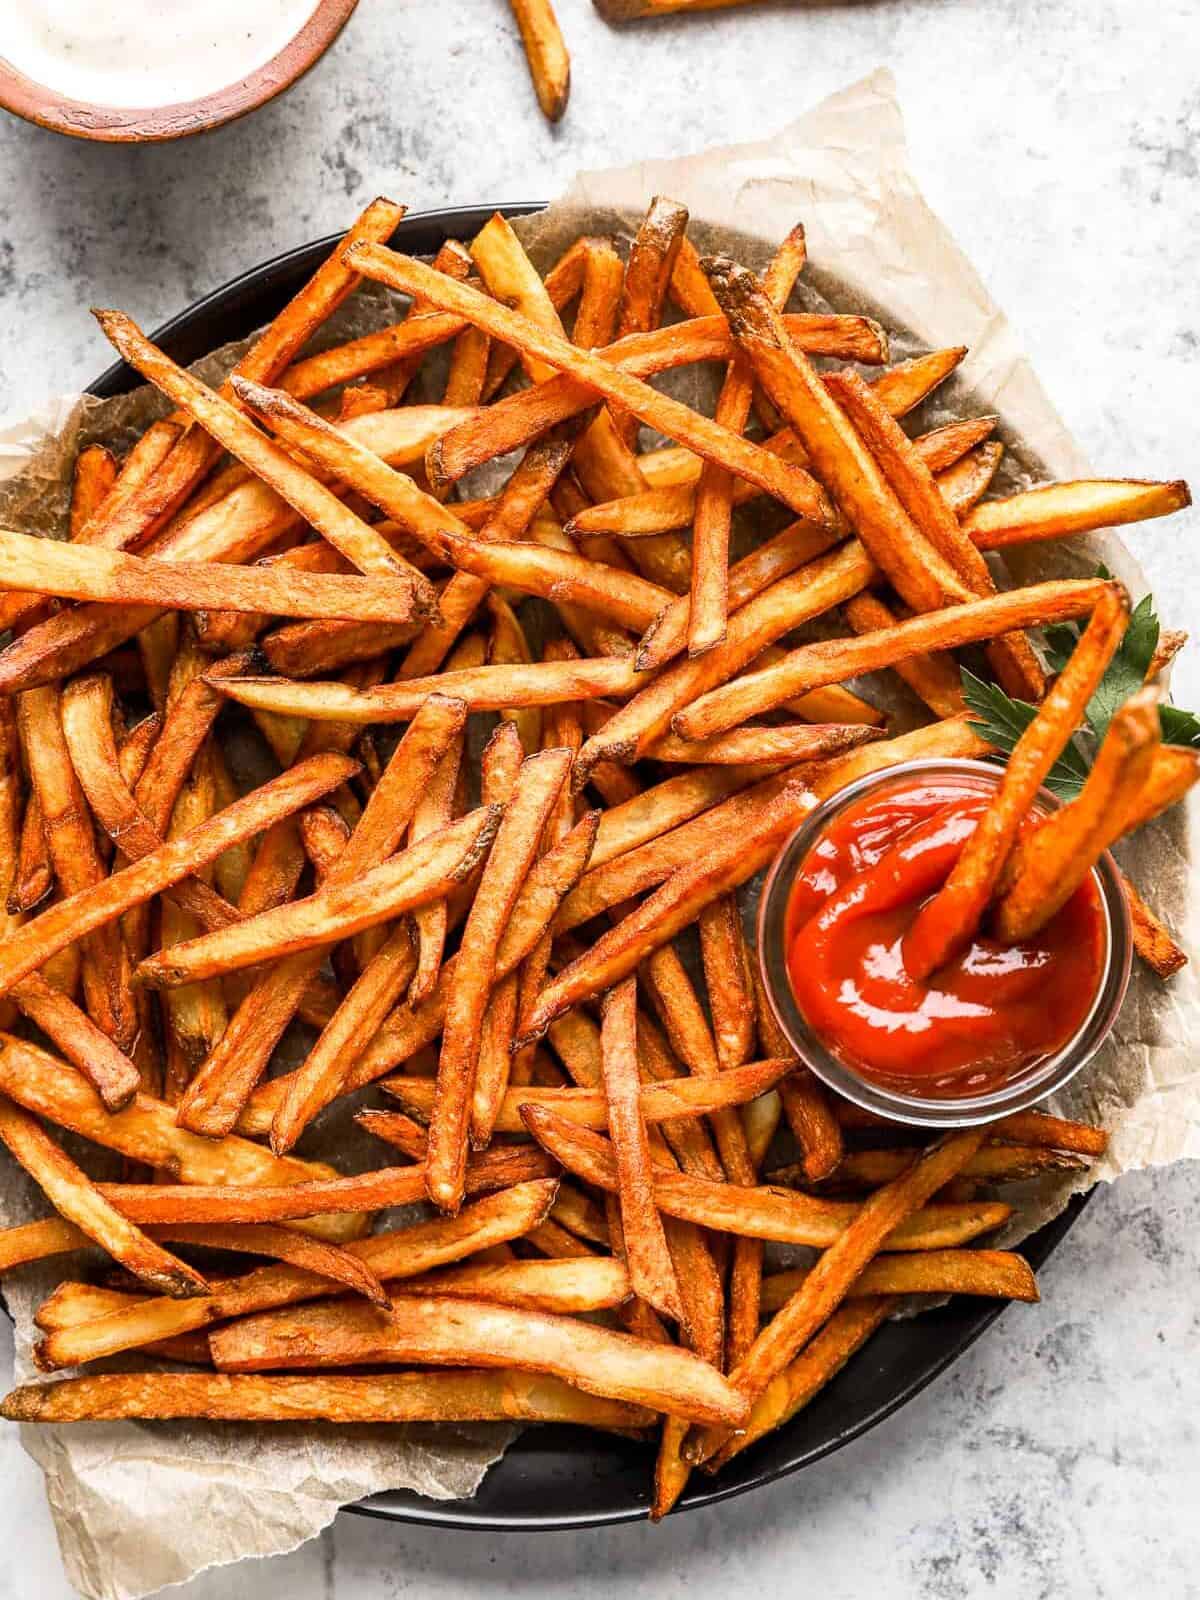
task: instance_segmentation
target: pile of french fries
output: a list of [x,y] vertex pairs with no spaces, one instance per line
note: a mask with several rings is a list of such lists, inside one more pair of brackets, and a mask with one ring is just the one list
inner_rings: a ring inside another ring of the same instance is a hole
[[[1183,484],[1069,483],[984,501],[1001,453],[988,416],[910,437],[898,425],[961,361],[957,348],[889,366],[885,334],[865,317],[785,312],[806,253],[799,228],[760,278],[729,260],[697,257],[682,205],[655,199],[624,260],[609,238],[579,238],[542,278],[501,216],[427,265],[387,248],[403,208],[377,200],[215,391],[181,369],[118,312],[97,313],[112,344],[177,407],[118,462],[94,444],[77,459],[69,542],[0,532],[0,874],[9,898],[0,962],[0,1139],[44,1191],[52,1215],[0,1233],[0,1272],[95,1244],[107,1263],[84,1280],[77,1261],[38,1313],[37,1363],[49,1374],[137,1350],[148,1368],[19,1388],[2,1404],[5,1417],[48,1422],[137,1417],[350,1422],[517,1419],[659,1434],[653,1512],[668,1512],[697,1464],[712,1470],[797,1413],[910,1292],[1038,1298],[1025,1260],[979,1244],[1011,1214],[993,1186],[1086,1164],[1104,1151],[1103,1132],[1031,1111],[927,1145],[834,1098],[799,1066],[767,1005],[744,935],[736,894],[816,803],[859,776],[914,757],[980,756],[989,748],[964,712],[952,649],[978,642],[1000,681],[1040,705],[960,866],[913,926],[913,965],[930,972],[989,914],[1012,939],[1045,921],[1107,844],[1184,793],[1200,756],[1161,743],[1152,686],[1118,713],[1081,796],[1034,833],[1019,827],[1120,639],[1128,603],[1108,578],[1000,590],[981,552],[1163,514],[1188,502]],[[326,1107],[376,1087],[388,1098],[355,1113],[380,1150],[378,1168],[350,1175],[294,1151]],[[365,277],[412,297],[403,321],[314,355],[308,341]],[[885,668],[902,675],[935,719],[898,738],[846,679]],[[645,380],[700,360],[725,364],[713,417],[668,398]],[[1070,664],[1050,686],[1025,629],[1089,617]],[[735,510],[770,496],[793,520],[731,564]],[[250,730],[277,774],[252,789],[230,775],[227,728]],[[123,1158],[118,1182],[94,1182],[62,1147],[61,1129]],[[439,346],[450,360],[439,403],[403,403],[425,357]],[[463,496],[467,472],[519,451],[498,493]],[[849,632],[786,650],[785,635],[840,611]],[[814,1265],[763,1274],[767,1244],[811,1247]],[[384,1208],[424,1199],[433,1209],[416,1226],[374,1226]],[[1143,947],[1168,968],[1172,937],[1145,909]],[[495,723],[477,771],[467,737],[479,714]],[[763,1179],[782,1122],[796,1160]],[[674,943],[695,926],[702,983]],[[531,649],[526,598],[539,598],[545,640]],[[300,1039],[303,1061],[280,1071],[280,1045]]]

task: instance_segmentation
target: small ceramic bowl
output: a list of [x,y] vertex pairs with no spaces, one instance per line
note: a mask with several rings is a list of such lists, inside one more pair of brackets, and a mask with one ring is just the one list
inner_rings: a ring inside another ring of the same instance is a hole
[[0,107],[36,124],[73,137],[100,142],[133,143],[162,142],[213,129],[250,112],[287,90],[315,65],[338,36],[359,0],[320,0],[304,26],[273,59],[227,87],[195,100],[160,107],[128,109],[76,101],[30,78],[0,59]]
[[[1105,960],[1093,1004],[1075,1036],[1062,1049],[991,1092],[974,1096],[921,1097],[889,1088],[859,1075],[834,1055],[812,1031],[799,1008],[788,976],[786,956],[786,914],[793,882],[808,853],[832,820],[846,807],[871,792],[917,773],[929,777],[962,771],[982,775],[996,785],[1001,769],[987,762],[963,760],[931,760],[908,763],[870,774],[819,805],[783,845],[766,877],[758,912],[758,954],[765,989],[778,1021],[801,1060],[835,1092],[863,1108],[904,1124],[937,1128],[976,1126],[1031,1106],[1066,1085],[1094,1056],[1116,1023],[1128,984],[1133,950],[1129,908],[1117,867],[1107,851],[1093,869],[1106,929]],[[1049,812],[1061,802],[1043,789],[1038,807]]]

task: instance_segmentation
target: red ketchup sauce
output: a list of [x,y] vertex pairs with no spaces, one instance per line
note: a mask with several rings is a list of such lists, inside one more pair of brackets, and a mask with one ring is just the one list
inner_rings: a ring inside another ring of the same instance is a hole
[[1063,1048],[1083,1025],[1099,989],[1106,959],[1107,927],[1099,888],[1092,874],[1038,935],[1009,947],[989,937],[986,923],[966,951],[924,982],[916,981],[904,970],[902,940],[919,910],[943,884],[995,789],[985,777],[967,772],[900,777],[861,797],[836,815],[810,850],[791,889],[785,929],[788,974],[799,1009],[824,1046],[849,1069],[894,1091],[932,1098],[977,1095],[999,1089]]

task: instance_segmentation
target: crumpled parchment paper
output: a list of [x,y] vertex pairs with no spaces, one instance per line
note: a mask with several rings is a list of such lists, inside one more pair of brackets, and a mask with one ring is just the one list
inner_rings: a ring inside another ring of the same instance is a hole
[[[631,234],[650,196],[665,193],[690,206],[693,238],[703,248],[721,247],[757,268],[796,220],[806,224],[810,257],[798,303],[869,312],[888,328],[896,356],[944,345],[967,344],[971,354],[919,419],[927,427],[952,414],[1000,413],[1008,453],[1001,488],[1087,473],[1086,463],[1049,402],[1002,314],[945,228],[927,208],[908,169],[903,126],[891,74],[880,70],[763,142],[579,177],[561,202],[516,226],[543,269],[578,231]],[[244,1429],[234,1425],[116,1424],[22,1429],[25,1446],[42,1467],[69,1578],[83,1594],[101,1600],[128,1600],[226,1561],[287,1551],[321,1531],[341,1505],[388,1487],[406,1487],[440,1498],[470,1495],[512,1435],[511,1429]],[[1010,1235],[1020,1239],[1060,1210],[1074,1189],[1141,1168],[1200,1155],[1200,1072],[1188,1044],[1200,1017],[1199,977],[1193,965],[1165,985],[1137,970],[1115,1037],[1053,1109],[1103,1122],[1112,1136],[1109,1156],[1090,1172],[1027,1185]],[[0,427],[0,523],[61,533],[66,507],[66,471],[77,444],[145,425],[156,402],[141,392],[114,402],[63,400],[41,415]],[[1121,850],[1122,860],[1188,949],[1200,950],[1200,909],[1189,845],[1192,808],[1180,807]],[[1139,595],[1146,587],[1138,565],[1114,536],[1036,548],[1009,562],[1017,578],[1090,572],[1101,558]],[[31,1376],[27,1354],[31,1310],[63,1270],[54,1262],[12,1277],[4,1288],[18,1328],[18,1378]],[[395,319],[395,305],[373,290],[354,299],[324,336],[325,343]],[[6,1171],[0,1197],[0,1225],[44,1214],[45,1205],[22,1175]],[[669,377],[679,391],[696,399],[717,375],[697,370]],[[329,1140],[344,1167],[367,1162],[342,1142],[344,1129]],[[1189,625],[1177,594],[1171,597],[1170,625]]]

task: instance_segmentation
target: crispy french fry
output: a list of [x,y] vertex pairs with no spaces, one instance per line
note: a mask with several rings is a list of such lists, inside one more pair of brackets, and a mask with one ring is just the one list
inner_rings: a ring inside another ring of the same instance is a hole
[[883,737],[882,729],[859,724],[748,725],[710,739],[688,740],[668,734],[655,742],[650,751],[652,760],[693,765],[750,766],[773,764],[790,765],[837,755]]
[[30,1114],[4,1097],[0,1097],[0,1139],[19,1163],[33,1177],[62,1218],[79,1229],[142,1280],[167,1296],[178,1299],[207,1295],[208,1283],[198,1272],[157,1245],[112,1206],[97,1187]]
[[[980,596],[993,595],[997,589],[986,562],[962,527],[938,487],[932,473],[869,386],[857,374],[847,371],[826,377],[826,385],[846,412],[914,525],[931,547],[942,557],[970,592]],[[1008,692],[1037,702],[1045,691],[1045,676],[1039,660],[1024,636],[995,636],[987,646],[987,656],[1000,682]],[[903,576],[884,567],[885,573],[900,585]]]
[[843,514],[906,602],[919,610],[931,610],[950,601],[964,602],[971,594],[942,555],[919,533],[854,429],[804,355],[789,341],[784,323],[753,275],[725,257],[708,259],[705,269],[739,344],[753,370],[802,443],[818,476],[826,483]]
[[701,957],[713,1028],[713,1036],[719,1065],[723,1071],[733,1070],[753,1057],[755,1038],[755,1017],[750,958],[736,895],[728,895],[706,907],[698,919]]
[[1123,874],[1122,880],[1131,915],[1134,948],[1141,959],[1164,981],[1188,963],[1188,957],[1158,916],[1148,905],[1128,876]]
[[518,25],[538,103],[545,117],[552,123],[559,121],[566,109],[570,86],[570,59],[550,0],[509,0]]
[[21,1012],[38,1026],[65,1057],[88,1079],[110,1111],[118,1111],[128,1104],[142,1083],[138,1067],[68,996],[52,986],[41,973],[34,973],[14,986],[10,993]]
[[[851,1285],[850,1299],[883,1294],[935,1293],[944,1294],[970,1294],[1035,1303],[1040,1298],[1035,1277],[1026,1259],[1015,1252],[994,1250],[937,1250],[901,1255],[880,1255],[868,1264]],[[773,1314],[801,1287],[807,1274],[801,1269],[768,1275],[763,1282],[762,1313]]]
[[309,575],[294,569],[164,561],[37,538],[0,529],[0,589],[21,590],[37,580],[45,593],[67,598],[116,604],[167,606],[183,610],[211,608],[309,618],[340,618],[363,621],[402,622],[422,612],[415,593],[396,579]]
[[[416,843],[451,822],[454,794],[463,757],[464,735],[461,733],[450,741],[415,809],[409,835],[410,841]],[[409,991],[409,1002],[416,1004],[427,997],[435,985],[441,966],[448,926],[446,902],[442,901],[415,910],[413,920],[417,942],[417,961]]]
[[353,1305],[310,1306],[247,1319],[210,1335],[215,1362],[221,1370],[260,1371],[283,1365],[315,1366],[370,1362],[502,1366],[519,1363],[523,1369],[546,1372],[589,1392],[697,1420],[739,1424],[747,1409],[714,1368],[683,1350],[654,1344],[566,1318],[474,1300],[449,1298],[397,1300],[387,1317],[374,1312],[364,1319]]
[[1051,581],[923,613],[875,633],[801,646],[770,667],[759,669],[704,695],[676,714],[672,722],[676,732],[684,738],[710,738],[796,695],[935,649],[951,648],[1024,627],[1083,616],[1092,610],[1104,588],[1104,579]]
[[221,693],[252,708],[271,710],[318,720],[363,723],[409,721],[431,694],[438,693],[462,699],[471,712],[553,704],[564,700],[629,694],[642,677],[627,660],[603,659],[479,667],[359,690],[334,682],[302,683],[266,678],[227,679],[220,682]]
[[[106,886],[105,866],[98,851],[91,819],[68,752],[62,725],[59,690],[48,686],[23,693],[18,702],[18,725],[31,781],[39,801],[46,841],[58,883],[69,904],[72,897],[102,891]],[[132,993],[129,955],[114,922],[91,929],[84,943],[82,977],[86,1008],[93,1021],[124,1052],[129,1052],[138,1033],[138,1021]]]
[[[652,199],[632,241],[623,280],[616,333],[619,338],[632,333],[652,331],[660,326],[670,280],[688,220],[687,208],[663,195]],[[637,420],[619,411],[612,417],[617,434],[630,449],[635,446],[638,428]]]
[[593,0],[596,9],[606,21],[617,23],[666,15],[678,12],[687,13],[732,8],[739,5],[749,3],[749,0]]
[[383,1423],[554,1422],[625,1431],[646,1427],[655,1415],[644,1408],[590,1395],[559,1380],[501,1367],[490,1371],[437,1371],[379,1374],[373,1376],[181,1374],[145,1373],[97,1375],[14,1389],[0,1404],[0,1414],[9,1420],[48,1423],[127,1420],[318,1421],[340,1424]]
[[[855,1223],[865,1207],[859,1203],[826,1199],[762,1185],[753,1188],[654,1168],[654,1199],[661,1212],[717,1231],[828,1250]],[[1011,1207],[1000,1202],[977,1202],[927,1205],[898,1222],[886,1241],[891,1251],[921,1251],[964,1243],[998,1227],[1011,1213]],[[616,1190],[616,1163],[610,1142],[540,1106],[528,1105],[523,1115],[527,1126],[537,1141],[570,1171],[611,1194]]]
[[[284,1265],[261,1268],[240,1278],[212,1284],[208,1298],[183,1302],[155,1299],[80,1326],[50,1332],[37,1348],[38,1365],[44,1370],[73,1366],[233,1318],[334,1294],[337,1287],[324,1276]],[[493,1244],[514,1239],[544,1221],[557,1185],[551,1180],[522,1183],[476,1202],[454,1219],[438,1219],[351,1241],[345,1248],[385,1282],[424,1273],[459,1260]]]
[[[678,1078],[641,1084],[639,1110],[644,1122],[653,1123],[688,1116],[705,1116],[726,1107],[739,1106],[774,1087],[793,1065],[791,1057],[784,1060],[767,1060],[743,1063],[707,1078]],[[500,1103],[494,1130],[501,1133],[525,1132],[522,1109],[527,1104],[544,1106],[580,1125],[604,1132],[607,1127],[606,1103],[599,1089],[513,1086],[506,1090]],[[380,1086],[416,1117],[427,1121],[434,1103],[436,1085],[428,1078],[404,1075],[383,1079]]]
[[998,549],[1007,545],[1068,536],[1171,514],[1191,504],[1190,490],[1184,481],[1162,482],[1135,480],[1085,480],[1053,484],[975,506],[963,520],[963,527],[980,549]]
[[[362,571],[385,578],[412,601],[408,614],[435,613],[436,601],[430,582],[328,490],[267,439],[238,410],[173,363],[150,343],[130,320],[117,312],[96,312],[104,331],[121,354],[192,415],[211,436],[234,453]],[[248,379],[238,377],[233,383],[246,385],[249,393],[256,388]]]
[[[697,655],[723,641],[726,630],[729,538],[735,485],[732,477],[722,468],[706,462],[696,485],[693,530],[693,566],[688,629],[688,654]],[[764,275],[764,290],[778,310],[782,312],[806,260],[806,245],[803,227],[796,227],[783,243]],[[754,374],[743,360],[735,360],[728,368],[715,411],[716,420],[735,431],[745,430],[754,394]]]
[[[982,1148],[963,1169],[961,1177],[987,1183],[1021,1181],[1047,1172],[1086,1170],[1086,1162],[1075,1155],[1042,1146],[995,1145]],[[845,1153],[831,1179],[821,1187],[821,1192],[851,1192],[873,1189],[898,1177],[920,1153],[918,1149],[895,1147],[881,1150],[854,1150]],[[796,1181],[806,1187],[810,1181],[803,1170],[785,1167],[771,1173],[771,1180],[787,1184]]]
[[1101,854],[1124,830],[1124,820],[1139,803],[1161,743],[1157,690],[1146,687],[1131,697],[1116,711],[1078,798],[1050,816],[1013,850],[1006,867],[995,915],[997,931],[1004,941],[1012,942],[1031,937],[1053,917],[1085,879]]
[[607,1115],[616,1165],[624,1255],[634,1293],[661,1314],[680,1322],[684,1316],[679,1286],[662,1223],[654,1203],[651,1158],[645,1123],[641,1115],[636,1028],[636,984],[631,978],[613,989],[604,1004],[602,1032],[602,1068]]
[[767,1386],[754,1405],[744,1430],[726,1443],[712,1460],[713,1469],[722,1466],[746,1447],[792,1419],[831,1380],[872,1335],[893,1309],[895,1302],[887,1296],[854,1299],[836,1311],[796,1359],[789,1364]]
[[971,510],[983,497],[992,483],[1004,454],[1004,445],[998,441],[990,440],[979,445],[951,466],[937,473],[936,478],[938,489],[948,505],[961,517]]
[[973,932],[1002,873],[1021,826],[1051,765],[1075,730],[1092,693],[1121,641],[1129,615],[1129,599],[1121,586],[1111,582],[1096,599],[1090,621],[1068,663],[1045,698],[1038,713],[1013,750],[996,793],[942,888],[920,911],[904,939],[904,958],[910,974],[924,978],[958,951]]
[[504,543],[462,538],[445,530],[430,543],[453,567],[487,581],[548,599],[578,605],[630,628],[644,631],[674,597],[670,591],[639,577],[574,555],[529,543]]
[[[983,1130],[975,1129],[956,1133],[930,1148],[902,1175],[867,1199],[860,1213],[822,1257],[796,1293],[783,1306],[730,1375],[732,1381],[752,1403],[793,1360],[844,1299],[854,1281],[904,1219],[911,1219],[933,1194],[960,1171],[982,1144]],[[694,1460],[708,1459],[728,1441],[725,1430],[708,1430],[695,1441]]]
[[562,750],[531,755],[523,762],[470,911],[447,992],[445,1025],[438,1071],[438,1090],[431,1121],[428,1166],[429,1197],[444,1210],[456,1210],[461,1201],[468,1137],[468,1125],[484,1013],[496,970],[496,954],[500,936],[515,904],[522,883],[535,858],[542,831],[570,770],[571,752]]
[[72,541],[78,540],[87,525],[100,509],[116,481],[118,470],[116,460],[104,445],[93,443],[80,450],[74,463],[69,514],[69,536]]
[[[570,1314],[610,1309],[623,1303],[631,1293],[630,1276],[624,1264],[614,1259],[596,1256],[582,1247],[582,1254],[544,1261],[472,1262],[420,1278],[404,1280],[404,1295],[436,1296],[459,1295],[531,1309]],[[554,1226],[543,1222],[542,1229]]]

